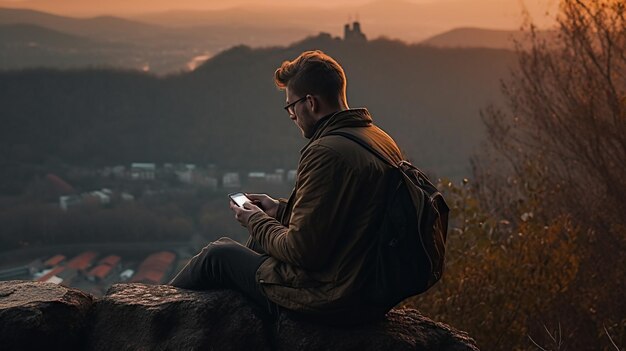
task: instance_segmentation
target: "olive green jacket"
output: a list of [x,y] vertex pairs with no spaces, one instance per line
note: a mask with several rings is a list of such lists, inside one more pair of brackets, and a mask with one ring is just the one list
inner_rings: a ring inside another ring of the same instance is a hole
[[319,312],[339,310],[353,301],[355,296],[363,295],[371,265],[371,253],[375,243],[375,232],[382,219],[386,191],[391,168],[357,143],[342,136],[327,134],[336,130],[349,131],[374,144],[394,159],[400,159],[401,153],[393,140],[384,132],[372,124],[372,118],[366,109],[352,109],[339,112],[320,124],[309,142],[302,150],[294,189],[288,201],[280,199],[277,218],[273,218],[262,212],[256,213],[250,217],[248,228],[251,234],[270,256],[257,271],[257,279],[268,298],[279,305],[292,310],[306,312]]

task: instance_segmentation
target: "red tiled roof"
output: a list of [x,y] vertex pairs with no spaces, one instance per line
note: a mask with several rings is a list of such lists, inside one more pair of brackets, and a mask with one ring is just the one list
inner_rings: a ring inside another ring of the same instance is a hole
[[57,267],[45,275],[37,279],[37,281],[41,282],[45,282],[53,276],[56,275],[65,270],[65,267]]
[[75,257],[67,263],[66,267],[73,268],[79,270],[86,270],[92,263],[92,262],[97,255],[97,253],[90,251],[86,252],[84,252],[79,255]]
[[48,267],[52,267],[56,266],[66,259],[67,258],[63,255],[59,255],[56,255],[50,258],[44,262],[44,266]]
[[95,266],[92,270],[91,269],[87,275],[96,277],[100,279],[104,279],[105,278],[109,275],[113,268],[113,266],[105,264]]
[[116,255],[110,255],[106,257],[99,261],[100,264],[106,264],[112,266],[114,266],[121,262],[121,257]]
[[47,174],[45,178],[49,181],[47,182],[52,185],[56,191],[62,194],[71,194],[75,192],[75,191],[73,187],[57,176],[53,174]]
[[157,284],[162,283],[166,273],[169,271],[176,257],[172,252],[163,251],[163,252],[154,253],[147,257],[140,265],[137,273],[131,280],[131,282],[140,282]]

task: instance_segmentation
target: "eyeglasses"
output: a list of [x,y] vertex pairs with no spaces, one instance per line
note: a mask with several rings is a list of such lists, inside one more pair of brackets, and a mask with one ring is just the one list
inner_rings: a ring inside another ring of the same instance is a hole
[[295,113],[294,108],[297,103],[302,101],[306,99],[308,95],[305,95],[305,96],[285,106],[284,107],[284,108],[290,116],[293,116]]

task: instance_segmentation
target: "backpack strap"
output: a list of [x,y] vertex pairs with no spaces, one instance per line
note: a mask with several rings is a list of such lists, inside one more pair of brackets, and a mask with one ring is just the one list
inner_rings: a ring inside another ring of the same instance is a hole
[[352,134],[346,132],[337,131],[331,132],[324,136],[333,135],[337,135],[345,137],[355,142],[376,156],[381,160],[389,165],[393,168],[399,169],[399,166],[387,157],[367,143],[360,138]]

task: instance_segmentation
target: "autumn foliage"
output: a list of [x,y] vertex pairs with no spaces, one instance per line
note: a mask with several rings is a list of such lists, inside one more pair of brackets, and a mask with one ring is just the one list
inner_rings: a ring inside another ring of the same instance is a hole
[[519,64],[502,88],[509,101],[508,108],[491,106],[482,111],[490,145],[473,160],[474,178],[461,184],[441,183],[452,206],[453,222],[449,236],[447,270],[441,283],[426,294],[406,301],[428,314],[468,331],[485,350],[620,350],[626,343],[626,148],[626,4],[622,1],[598,0],[562,0],[560,6],[558,36],[552,41],[539,39],[532,24],[527,30],[532,46],[518,48]]

